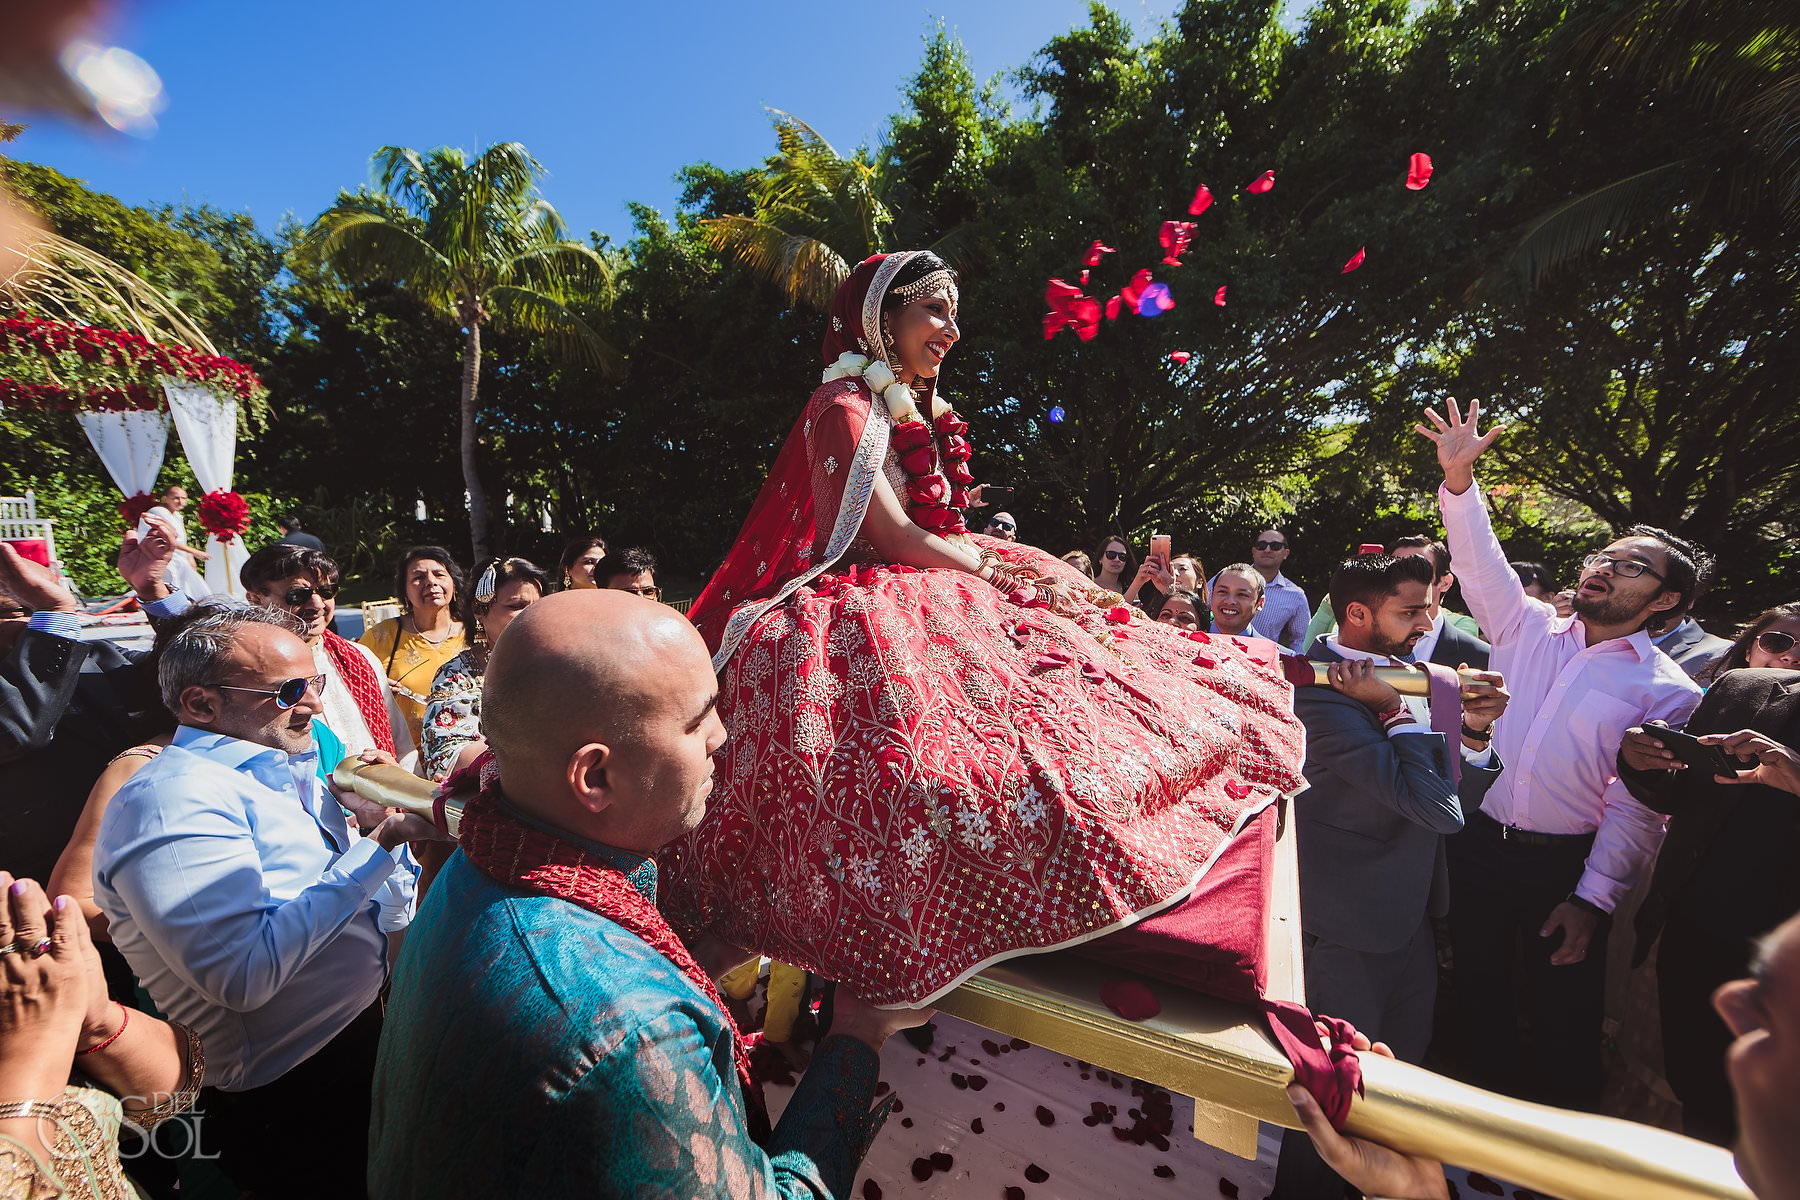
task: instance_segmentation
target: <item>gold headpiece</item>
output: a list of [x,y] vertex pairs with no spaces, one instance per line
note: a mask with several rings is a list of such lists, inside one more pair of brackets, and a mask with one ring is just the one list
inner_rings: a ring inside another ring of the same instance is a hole
[[952,272],[946,268],[940,268],[925,275],[912,283],[892,289],[890,294],[896,297],[903,303],[910,303],[933,293],[941,288],[949,293],[953,307],[957,304],[959,296]]

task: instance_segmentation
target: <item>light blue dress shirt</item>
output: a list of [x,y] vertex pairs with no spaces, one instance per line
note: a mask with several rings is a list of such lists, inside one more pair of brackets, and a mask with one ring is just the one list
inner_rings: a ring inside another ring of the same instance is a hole
[[209,1083],[231,1092],[272,1082],[323,1047],[374,1001],[387,976],[388,930],[403,928],[409,918],[414,879],[402,856],[354,833],[336,799],[318,785],[314,751],[291,756],[269,747],[182,725],[169,746],[120,789],[103,818],[94,853],[95,899],[109,917],[111,937],[165,1016],[193,1028],[206,1047]]
[[1264,607],[1252,617],[1251,628],[1256,634],[1274,641],[1297,654],[1305,654],[1305,636],[1311,616],[1311,607],[1303,589],[1279,572],[1266,586]]

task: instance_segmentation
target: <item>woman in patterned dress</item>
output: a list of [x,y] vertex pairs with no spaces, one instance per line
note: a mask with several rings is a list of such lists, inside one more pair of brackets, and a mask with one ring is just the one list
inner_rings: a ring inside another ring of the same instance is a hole
[[480,573],[472,597],[473,645],[438,669],[427,700],[422,726],[420,772],[427,778],[440,782],[459,767],[473,761],[485,747],[480,721],[481,686],[489,651],[494,641],[517,614],[548,592],[547,573],[524,558],[492,559]]
[[829,367],[788,439],[728,559],[691,610],[721,673],[719,708],[732,735],[716,761],[716,787],[704,823],[668,854],[666,904],[679,923],[842,982],[876,1005],[926,1005],[986,963],[1091,940],[1182,901],[1235,832],[1270,800],[1301,785],[1302,736],[1285,682],[1235,643],[1157,625],[1060,561],[1032,547],[968,534],[958,511],[972,502],[967,426],[936,392],[940,367],[960,337],[955,276],[931,253],[908,252],[869,258],[851,273],[833,304],[823,355]]

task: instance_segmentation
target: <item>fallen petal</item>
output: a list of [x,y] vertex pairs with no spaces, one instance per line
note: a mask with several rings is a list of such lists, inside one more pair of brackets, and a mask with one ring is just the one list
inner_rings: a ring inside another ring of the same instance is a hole
[[1341,273],[1347,274],[1357,269],[1363,264],[1365,256],[1365,248],[1360,248],[1343,266]]
[[1200,184],[1188,209],[1190,215],[1198,216],[1208,209],[1213,202],[1213,196],[1206,184]]
[[1264,173],[1245,187],[1245,191],[1254,194],[1261,194],[1266,193],[1274,187],[1275,173],[1270,169]]
[[1248,798],[1254,790],[1250,785],[1235,780],[1227,779],[1224,783],[1224,790],[1234,800],[1243,800]]
[[1434,169],[1431,157],[1424,153],[1415,153],[1411,155],[1407,179],[1405,186],[1410,190],[1421,190],[1427,186]]

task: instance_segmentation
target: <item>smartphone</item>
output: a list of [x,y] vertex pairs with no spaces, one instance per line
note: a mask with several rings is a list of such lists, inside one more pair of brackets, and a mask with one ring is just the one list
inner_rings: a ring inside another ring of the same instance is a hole
[[1014,488],[988,485],[982,489],[981,499],[990,507],[1010,505],[1014,498]]
[[1682,731],[1655,725],[1643,726],[1645,733],[1661,742],[1667,749],[1690,768],[1716,775],[1735,775],[1743,770],[1750,769],[1750,765],[1728,754],[1720,746],[1703,744],[1698,737]]
[[23,539],[4,539],[19,555],[48,569],[51,565],[47,540],[40,538],[25,538]]
[[1150,540],[1149,552],[1152,557],[1157,557],[1165,566],[1169,563],[1172,556],[1172,540],[1170,535],[1164,534],[1153,534]]

